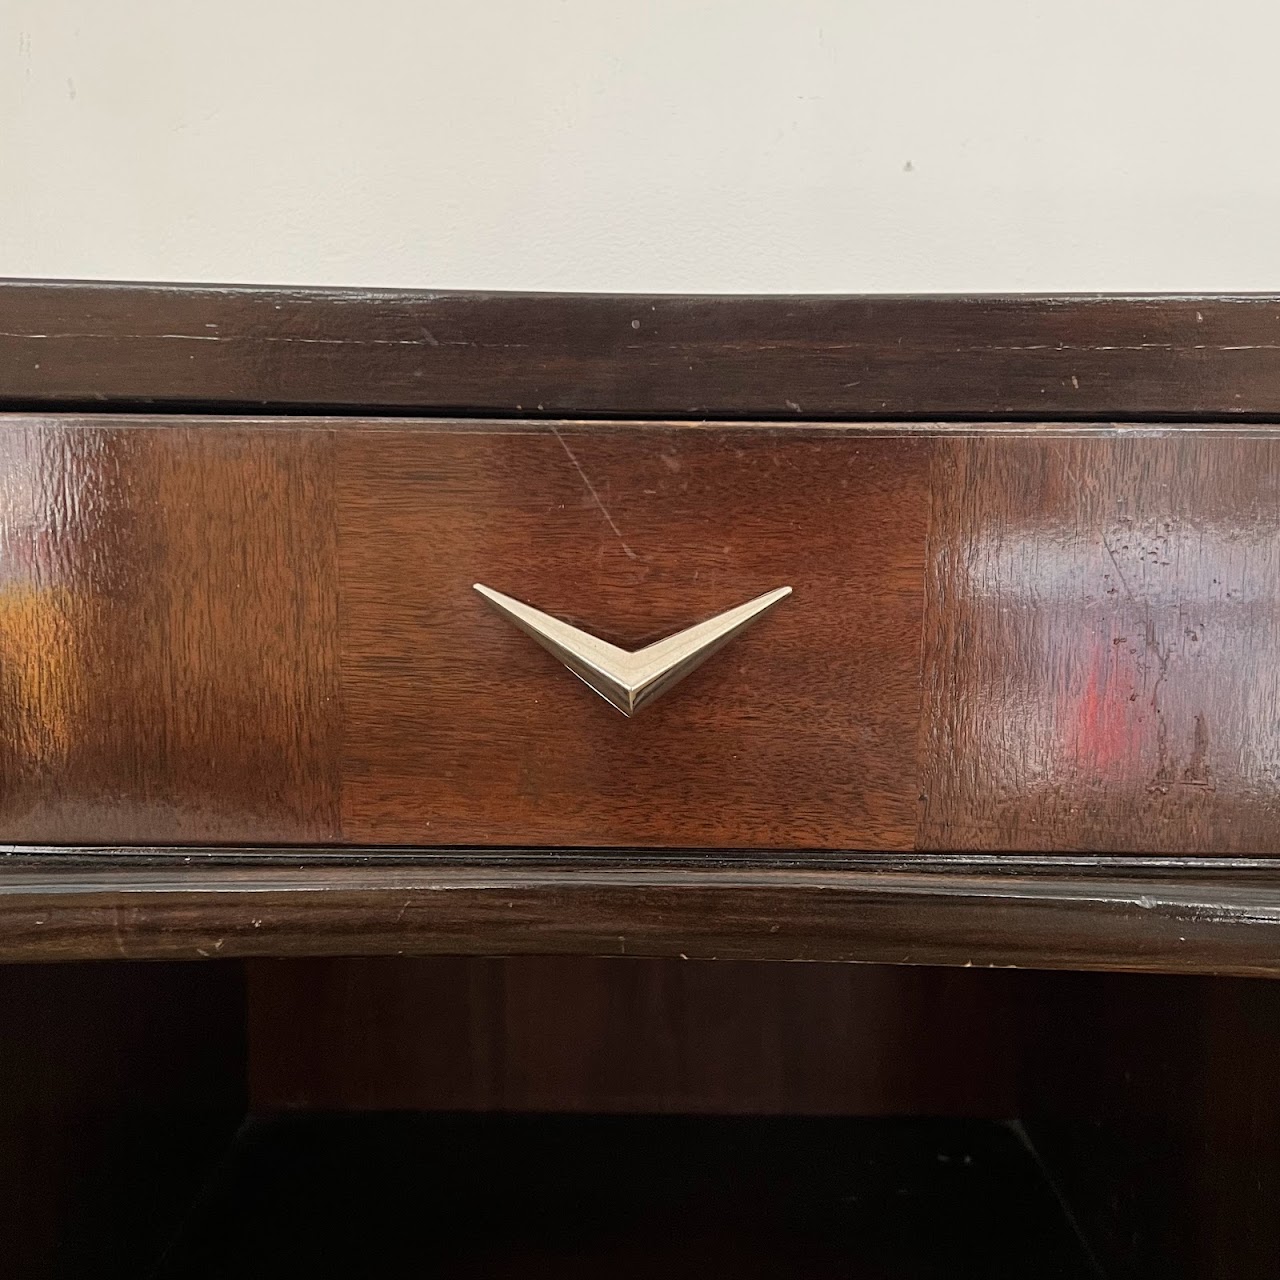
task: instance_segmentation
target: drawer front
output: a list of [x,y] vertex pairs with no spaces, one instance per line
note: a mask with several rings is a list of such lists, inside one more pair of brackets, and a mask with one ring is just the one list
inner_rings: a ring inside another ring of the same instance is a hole
[[[0,429],[4,483],[0,557],[0,839],[13,843],[238,843],[799,849],[1273,853],[1280,845],[1280,441],[1270,429],[965,429],[403,422],[9,418]],[[785,585],[793,593],[652,704],[625,718],[472,590],[480,582],[629,651]]]
[[[357,842],[518,844],[912,848],[916,829],[915,765],[927,504],[928,449],[919,439],[751,430],[573,429],[349,433],[338,450],[341,533],[344,835]],[[783,585],[794,594],[665,695],[628,719],[492,610],[471,589],[481,582],[626,649],[635,649]]]

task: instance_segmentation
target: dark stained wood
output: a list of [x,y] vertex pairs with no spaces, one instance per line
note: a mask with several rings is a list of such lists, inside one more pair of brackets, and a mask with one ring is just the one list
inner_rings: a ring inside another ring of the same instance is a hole
[[1280,1252],[1280,1095],[1274,1076],[1280,1049],[1280,984],[1229,979],[1130,975],[1041,974],[1024,994],[1019,1022],[1023,1040],[1021,1113],[1027,1130],[1108,1275],[1121,1280],[1273,1280]]
[[890,966],[602,959],[576,957],[266,960],[249,963],[251,1106],[260,1113],[281,1108],[604,1113],[1013,1116],[1016,1055],[1009,974],[997,971]]
[[1265,295],[1216,297],[710,297],[459,293],[0,281],[0,403],[12,406],[160,405],[230,409],[261,406],[458,413],[773,418],[1098,418],[1269,415],[1280,413],[1280,298]]
[[[253,1090],[260,1106],[996,1113],[1016,1071],[1022,1118],[1110,1274],[1135,1280],[1271,1280],[1280,1250],[1276,984],[1210,979],[964,972],[987,965],[1280,977],[1280,651],[1280,298],[651,298],[386,293],[0,283],[0,408],[42,416],[0,420],[0,841],[0,961],[252,957]],[[135,1275],[243,1107],[245,1033],[239,965],[0,965],[0,1271],[36,1275]],[[794,598],[641,718],[626,723],[469,593],[478,578],[631,646],[788,581]],[[372,1184],[419,1263],[423,1203],[371,1146],[332,1147],[287,1119],[312,1226],[334,1224]],[[638,1144],[628,1159],[607,1134],[594,1172],[572,1148],[566,1196],[534,1158],[531,1187],[590,1233],[617,1169],[661,1193],[704,1163]],[[958,1218],[985,1247],[992,1206],[1042,1243],[1016,1195],[1034,1181],[1027,1155],[1007,1130],[991,1130],[1021,1165],[1010,1182],[974,1181],[950,1140],[914,1169],[978,1189]],[[758,1200],[708,1254],[705,1235],[647,1256],[709,1274],[765,1266],[750,1229],[768,1217]],[[495,1176],[510,1164],[455,1137],[440,1163],[383,1130],[409,1169],[455,1172],[462,1147],[492,1233]],[[876,1229],[912,1205],[891,1161],[837,1208]],[[260,1244],[289,1238],[272,1206],[242,1235],[215,1223],[196,1254],[231,1239],[246,1269],[280,1275]],[[904,1236],[963,1274],[987,1274],[947,1248],[932,1208]],[[203,410],[205,418],[87,416],[149,405]],[[747,965],[762,959],[885,963],[895,968]],[[264,406],[293,416],[253,421],[208,416]],[[368,1262],[369,1218],[347,1236]]]
[[132,866],[115,851],[69,850],[54,858],[11,858],[0,875],[0,959],[31,961],[116,956],[156,958],[288,955],[479,955],[562,954],[1083,968],[1280,975],[1280,883],[1271,863],[1192,860],[1147,866],[1136,860],[979,860],[970,864],[928,855],[769,864],[762,857],[731,861],[694,855],[681,859],[510,858],[394,860],[382,865],[324,865],[322,851],[300,849],[278,855],[284,865],[235,865],[254,851],[218,851],[231,865],[194,861],[150,866],[135,852]]
[[52,421],[13,419],[0,423],[0,452],[5,498],[0,526],[0,835],[38,841],[307,841],[338,837],[336,605],[330,438],[326,432],[168,421]]
[[[7,499],[0,530],[0,839],[31,845],[184,843],[807,850],[1275,854],[1280,851],[1280,648],[1280,435],[1274,427],[904,427],[359,421],[13,418],[0,425]],[[618,643],[634,647],[785,583],[795,594],[657,704],[625,720],[474,595],[482,580]]]
[[936,442],[925,646],[926,697],[922,743],[924,805],[919,846],[933,849],[1130,851],[1160,853],[1275,854],[1280,843],[1280,437],[1163,432],[1049,437],[980,435]]
[[[909,850],[915,839],[917,792],[914,774],[930,442],[910,436],[646,427],[594,429],[566,424],[539,429],[386,429],[342,432],[337,464],[341,514],[344,837],[354,843],[514,845],[805,847]],[[629,721],[586,688],[471,591],[478,580],[618,644],[634,649],[784,584],[795,594],[661,700]]]
[[243,971],[239,965],[98,964],[0,967],[0,1274],[12,1278],[132,1280],[148,1274],[244,1115],[246,1050]]

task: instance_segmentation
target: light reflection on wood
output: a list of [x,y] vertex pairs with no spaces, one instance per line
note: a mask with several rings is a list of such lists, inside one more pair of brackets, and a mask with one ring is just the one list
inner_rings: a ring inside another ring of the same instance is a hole
[[935,474],[930,613],[926,626],[926,778],[922,844],[927,848],[1266,853],[1280,846],[1280,438],[1172,432],[1162,437],[978,438],[940,442]]

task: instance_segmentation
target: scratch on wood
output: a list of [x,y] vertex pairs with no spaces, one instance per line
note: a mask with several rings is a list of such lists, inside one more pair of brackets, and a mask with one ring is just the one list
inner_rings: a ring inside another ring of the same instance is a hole
[[633,549],[628,545],[619,528],[601,499],[598,493],[567,443],[557,428],[552,426],[551,431],[578,473],[591,497],[604,517],[628,557],[632,559],[640,559]]
[[237,335],[173,333],[137,333],[123,334],[88,332],[34,332],[0,331],[0,338],[63,341],[75,340],[213,342],[243,342],[300,345],[321,345],[351,347],[386,347],[495,346],[504,349],[512,349],[526,345],[513,343],[481,344],[455,340],[441,341],[424,328],[422,338],[399,339],[335,337],[331,338],[265,334]]
[[1110,344],[1089,344],[1055,343],[999,345],[984,344],[957,349],[958,353],[1006,352],[1015,353],[1042,351],[1065,352],[1126,352],[1159,351],[1178,353],[1201,351],[1229,352],[1234,351],[1267,351],[1280,350],[1280,343],[1253,344],[1173,343]]
[[1119,581],[1128,599],[1136,602],[1136,598],[1126,578],[1108,538],[1105,533],[1100,535],[1102,544],[1116,572]]

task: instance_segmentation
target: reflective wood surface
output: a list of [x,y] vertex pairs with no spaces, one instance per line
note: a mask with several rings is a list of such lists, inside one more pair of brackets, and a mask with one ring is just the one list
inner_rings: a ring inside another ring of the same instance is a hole
[[5,838],[41,841],[263,841],[332,839],[338,835],[337,772],[336,564],[327,439],[325,433],[166,421],[158,422],[8,419],[0,425],[0,832]]
[[1239,853],[1280,853],[1280,438],[1176,431],[1166,433],[1006,438],[991,436],[936,442],[928,603],[924,632],[925,712],[921,758],[925,796],[919,844],[925,848]]
[[[1186,853],[1265,856],[1280,851],[1280,438],[1273,428],[857,427],[14,417],[0,423],[0,840],[32,844],[313,844]],[[627,722],[483,604],[471,583],[486,580],[614,643],[633,648],[787,581],[795,595],[652,707]]]

